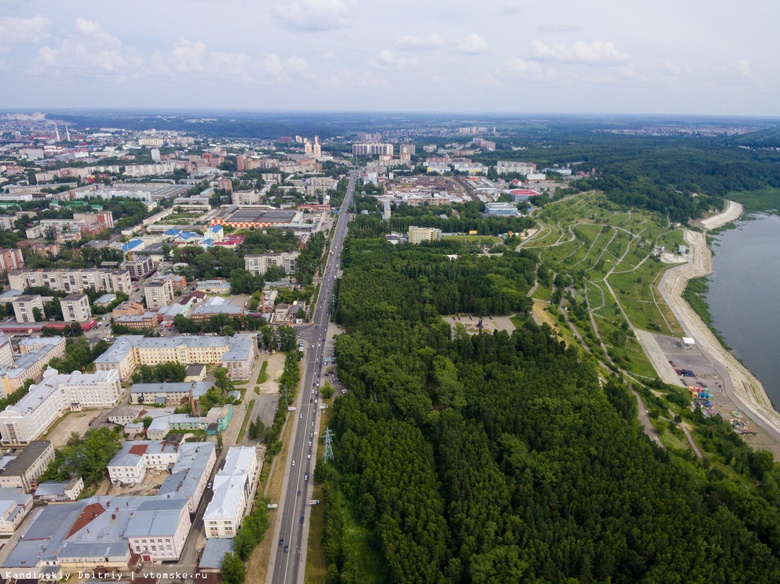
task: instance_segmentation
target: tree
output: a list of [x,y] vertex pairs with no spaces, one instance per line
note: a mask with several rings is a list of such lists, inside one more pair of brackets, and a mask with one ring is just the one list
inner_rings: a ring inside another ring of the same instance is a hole
[[32,311],[33,319],[36,322],[41,322],[45,319],[44,314],[42,310],[37,307],[33,307]]
[[246,567],[243,561],[234,552],[226,552],[223,558],[221,570],[221,580],[227,584],[244,584],[246,576]]

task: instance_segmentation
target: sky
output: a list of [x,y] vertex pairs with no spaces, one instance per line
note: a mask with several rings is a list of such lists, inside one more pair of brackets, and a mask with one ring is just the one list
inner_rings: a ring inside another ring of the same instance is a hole
[[0,0],[0,109],[105,108],[435,112],[490,113],[587,113],[780,116],[780,37],[775,30],[780,18],[780,4],[766,0],[707,0],[549,0],[542,2],[511,0]]

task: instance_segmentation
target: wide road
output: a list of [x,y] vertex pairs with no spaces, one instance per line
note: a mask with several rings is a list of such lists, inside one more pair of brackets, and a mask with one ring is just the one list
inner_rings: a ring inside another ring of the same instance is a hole
[[270,581],[275,584],[286,584],[298,582],[305,570],[305,544],[307,540],[309,524],[306,508],[311,493],[312,475],[316,458],[316,446],[319,435],[315,435],[318,409],[320,403],[318,387],[334,282],[337,272],[337,266],[346,234],[349,215],[348,210],[354,194],[357,172],[353,171],[350,175],[347,192],[343,200],[336,225],[332,232],[331,244],[313,317],[313,326],[309,326],[299,334],[299,341],[306,345],[302,383],[294,419],[293,440],[282,490],[282,500],[274,534],[283,543],[274,542],[274,552],[271,559]]

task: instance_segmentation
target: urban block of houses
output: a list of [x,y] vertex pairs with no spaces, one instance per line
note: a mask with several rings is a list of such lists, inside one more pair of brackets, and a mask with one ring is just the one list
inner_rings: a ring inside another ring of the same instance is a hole
[[18,488],[9,488],[0,488],[0,535],[12,535],[33,507],[33,496]]
[[84,488],[84,483],[82,477],[78,477],[67,481],[46,481],[38,485],[33,495],[34,500],[49,503],[55,503],[73,501],[77,500]]
[[100,496],[69,503],[45,506],[32,520],[0,568],[0,576],[6,578],[21,574],[29,575],[33,579],[62,579],[66,574],[100,567],[108,571],[129,569],[135,566],[135,561],[156,562],[179,559],[191,525],[187,500],[183,498],[167,499],[156,497]]
[[31,287],[46,287],[56,291],[61,291],[69,293],[83,293],[86,288],[93,288],[97,291],[130,293],[132,288],[129,272],[94,268],[92,269],[62,270],[15,270],[8,273],[10,287],[17,290],[24,290]]
[[34,337],[24,338],[19,341],[19,354],[13,354],[10,341],[5,334],[0,333],[0,393],[5,396],[17,390],[29,379],[39,379],[43,373],[45,367],[53,358],[64,358],[66,342],[65,337]]
[[79,410],[85,407],[105,408],[114,406],[122,392],[118,371],[99,371],[95,373],[87,374],[76,372],[69,374],[59,374],[53,369],[49,368],[44,374],[41,382],[31,386],[28,394],[15,404],[9,405],[0,414],[0,439],[3,445],[18,445],[30,443],[44,433],[52,423],[66,412]]
[[107,468],[111,484],[138,484],[144,479],[147,470],[166,471],[172,469],[178,459],[176,445],[167,442],[150,440],[146,441],[123,442],[120,450],[114,458],[108,463]]
[[128,379],[138,365],[156,365],[167,362],[177,362],[184,365],[199,364],[218,364],[226,368],[231,379],[248,379],[257,353],[257,344],[255,335],[236,334],[232,337],[211,337],[179,336],[155,338],[148,338],[137,335],[124,335],[119,337],[111,348],[95,360],[96,370],[117,370],[122,380]]
[[7,451],[0,459],[0,488],[17,488],[29,493],[33,491],[38,477],[45,471],[47,465],[54,459],[55,453],[50,441],[44,440],[31,442],[24,449]]
[[152,383],[137,383],[132,386],[130,392],[130,400],[132,404],[171,405],[177,406],[191,399],[197,400],[209,390],[213,383],[198,380],[197,382],[174,382]]
[[185,442],[178,447],[178,459],[170,471],[170,475],[165,479],[158,492],[158,497],[169,498],[186,498],[188,502],[188,509],[191,514],[195,513],[200,503],[216,462],[216,445],[212,442]]
[[216,435],[226,430],[233,416],[233,408],[231,404],[212,408],[208,411],[206,416],[200,417],[195,417],[184,414],[173,414],[169,416],[155,418],[146,430],[147,438],[153,440],[161,440],[170,432],[197,430],[204,431],[208,435]]
[[211,316],[223,315],[231,317],[239,316],[243,316],[246,312],[244,308],[235,306],[231,304],[229,298],[217,296],[209,298],[204,302],[194,306],[190,313],[190,318],[194,321],[208,320]]
[[206,538],[234,538],[251,502],[259,471],[256,447],[230,447],[223,468],[215,475],[213,485],[213,496],[206,510],[203,518]]

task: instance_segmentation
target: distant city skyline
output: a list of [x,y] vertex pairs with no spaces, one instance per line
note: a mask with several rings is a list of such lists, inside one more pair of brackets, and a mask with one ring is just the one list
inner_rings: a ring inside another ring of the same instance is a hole
[[99,2],[92,0],[0,0],[0,108],[171,108],[182,109],[528,113],[583,113],[780,116],[780,67],[774,57],[779,42],[773,31],[780,9],[767,1],[744,11],[722,0],[694,5],[662,0],[642,5],[608,0],[586,3],[564,0],[542,3],[513,0],[378,3],[365,0],[270,0],[261,6],[250,0],[150,0]]

